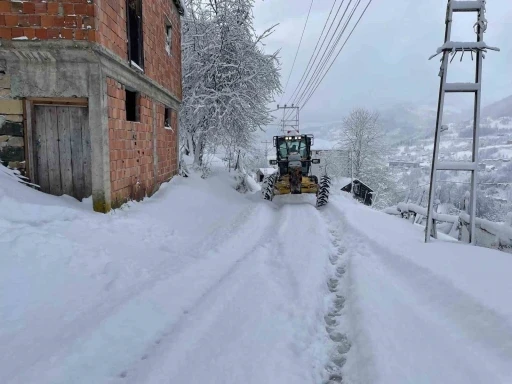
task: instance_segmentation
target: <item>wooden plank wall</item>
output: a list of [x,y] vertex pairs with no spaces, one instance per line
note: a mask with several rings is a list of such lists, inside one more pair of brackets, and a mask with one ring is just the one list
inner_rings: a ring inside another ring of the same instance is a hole
[[91,195],[92,191],[91,154],[90,134],[88,124],[88,109],[83,107],[75,107],[43,105],[34,105],[35,114],[34,135],[35,141],[34,150],[36,183],[40,185],[42,191],[56,195],[67,194],[80,200]]

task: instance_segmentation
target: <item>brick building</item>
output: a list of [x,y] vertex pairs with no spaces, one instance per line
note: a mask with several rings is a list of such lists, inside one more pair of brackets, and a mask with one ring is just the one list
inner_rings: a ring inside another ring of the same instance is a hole
[[153,194],[162,182],[168,181],[178,171],[178,112],[182,96],[181,71],[181,19],[183,8],[180,0],[32,0],[28,1],[0,1],[0,160],[13,168],[18,168],[44,192],[57,195],[66,194],[81,199],[92,195],[94,210],[106,212],[130,199],[138,199]]

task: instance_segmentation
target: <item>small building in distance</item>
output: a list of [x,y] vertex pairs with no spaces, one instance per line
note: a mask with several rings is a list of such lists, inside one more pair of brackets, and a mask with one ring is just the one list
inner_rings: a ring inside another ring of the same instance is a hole
[[267,176],[271,175],[277,171],[275,168],[259,168],[256,172],[256,181],[259,182],[263,182],[264,178]]
[[[354,187],[354,191],[353,196],[362,203],[368,206],[372,206],[373,195],[374,191],[368,186],[359,180],[355,179],[353,180]],[[347,183],[344,187],[340,189],[345,192],[352,193],[352,182]]]

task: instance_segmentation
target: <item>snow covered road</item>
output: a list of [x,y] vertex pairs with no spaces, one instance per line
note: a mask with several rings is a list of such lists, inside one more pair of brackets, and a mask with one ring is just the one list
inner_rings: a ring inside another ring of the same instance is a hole
[[313,196],[287,196],[268,203],[256,196],[243,196],[232,189],[230,175],[219,169],[206,181],[196,176],[172,181],[153,198],[107,215],[92,214],[82,205],[67,199],[39,194],[15,183],[0,181],[0,383],[13,384],[129,383],[134,384],[326,383],[370,383],[512,383],[512,281],[506,273],[512,269],[510,255],[486,249],[436,242],[424,246],[420,230],[407,222],[363,207],[345,196],[332,196],[330,205],[316,210]]
[[345,370],[347,383],[512,383],[512,324],[510,315],[512,286],[507,272],[498,268],[512,265],[507,254],[461,244],[436,242],[428,245],[422,244],[420,229],[401,219],[388,217],[356,205],[341,197],[336,198],[327,214],[331,220],[338,223],[338,230],[343,233],[343,243],[350,255],[350,285],[347,290],[350,308],[348,330],[354,346]]

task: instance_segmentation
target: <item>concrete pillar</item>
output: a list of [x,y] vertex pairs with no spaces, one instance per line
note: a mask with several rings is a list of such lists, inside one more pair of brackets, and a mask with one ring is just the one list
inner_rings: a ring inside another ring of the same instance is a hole
[[93,208],[95,211],[105,213],[111,210],[111,193],[110,170],[110,154],[108,124],[108,105],[106,77],[98,64],[94,64],[89,66],[89,122],[91,137],[91,146],[92,154],[91,158],[92,178],[92,188]]

